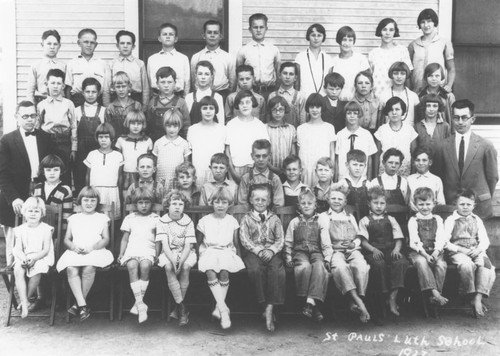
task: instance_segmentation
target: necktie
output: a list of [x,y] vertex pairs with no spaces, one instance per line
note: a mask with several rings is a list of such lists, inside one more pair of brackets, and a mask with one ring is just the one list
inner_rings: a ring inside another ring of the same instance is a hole
[[354,145],[355,139],[357,136],[356,134],[352,134],[349,136],[350,142],[350,150],[353,150],[354,149]]
[[464,165],[464,155],[465,147],[464,136],[462,136],[459,147],[459,156],[458,160],[459,172],[461,176],[463,171]]
[[32,132],[26,132],[24,133],[26,137],[31,136],[29,135],[33,136],[36,136],[35,131],[30,131]]
[[265,215],[263,214],[259,214],[259,216],[261,220],[261,222],[264,222],[265,220]]

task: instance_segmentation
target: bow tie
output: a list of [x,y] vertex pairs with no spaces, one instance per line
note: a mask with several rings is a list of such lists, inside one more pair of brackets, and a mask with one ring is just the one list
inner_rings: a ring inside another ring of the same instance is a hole
[[30,132],[24,132],[25,136],[27,137],[31,135],[31,136],[35,136],[36,138],[36,134],[34,130]]

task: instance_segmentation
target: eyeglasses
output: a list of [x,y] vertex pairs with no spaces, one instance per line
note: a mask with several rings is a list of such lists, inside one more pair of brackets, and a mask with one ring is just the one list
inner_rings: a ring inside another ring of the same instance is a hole
[[35,119],[38,117],[38,114],[34,113],[29,115],[27,114],[21,116],[21,117],[23,120],[27,120],[28,118]]
[[274,108],[273,107],[272,112],[279,113],[284,113],[285,111],[285,109],[283,108]]
[[463,115],[465,116],[454,116],[451,118],[455,121],[460,122],[458,121],[466,122],[470,119],[474,118],[472,117],[474,116],[467,116]]

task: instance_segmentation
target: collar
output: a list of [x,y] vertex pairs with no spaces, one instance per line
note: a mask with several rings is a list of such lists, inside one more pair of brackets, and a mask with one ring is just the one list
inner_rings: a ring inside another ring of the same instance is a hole
[[52,58],[44,57],[42,59],[43,62],[53,64],[58,63],[57,59],[56,57]]
[[97,60],[94,55],[89,59],[88,60],[81,54],[80,53],[77,57],[77,58],[82,59],[88,62]]
[[279,124],[274,121],[275,120],[272,120],[268,121],[267,125],[270,127],[287,127],[289,124],[287,122],[283,121],[280,123]]
[[282,94],[286,93],[290,95],[290,97],[291,95],[292,97],[295,92],[295,88],[294,90],[293,85],[291,88],[287,89],[286,89],[281,86],[278,89],[278,94]]
[[[443,87],[439,87],[438,90],[438,96],[443,97],[441,98],[446,99],[448,98],[448,94],[444,88]],[[423,98],[421,97],[425,95],[430,93],[428,91],[428,86],[426,86],[419,94],[419,98]]]
[[266,221],[269,219],[272,214],[273,213],[267,210],[261,213],[259,213],[252,209],[251,212],[250,216],[255,220],[259,222],[261,222],[260,216],[258,215],[263,214],[264,214],[265,218],[265,222]]
[[135,59],[133,55],[132,54],[130,55],[126,57],[125,57],[121,55],[118,56],[118,60],[121,62],[125,61],[126,59],[129,62],[133,62]]
[[426,171],[428,172],[421,174],[417,172],[416,174],[415,172],[415,177],[416,179],[425,178],[429,178],[431,177],[430,173],[431,175],[430,171]]
[[418,211],[415,215],[415,218],[421,220],[430,220],[434,218],[434,215],[432,213],[424,216],[425,215],[423,215],[419,212]]
[[325,189],[322,188],[318,182],[314,187],[315,188],[316,188],[322,191],[323,192],[328,192],[331,188],[333,183],[332,179],[331,181],[327,188]]
[[148,138],[143,131],[140,136],[141,137],[135,138],[133,138],[128,135],[125,136],[125,140],[131,142],[139,142],[146,141]]
[[266,176],[264,177],[268,177],[269,175],[269,168],[265,168],[267,169],[263,172],[257,171],[255,167],[253,167],[253,172],[254,176],[261,175]]
[[177,146],[181,144],[183,139],[179,136],[176,139],[172,140],[168,139],[165,134],[164,137],[166,138],[165,145],[169,144],[173,144],[173,145]]
[[387,180],[397,181],[398,179],[398,175],[396,174],[392,176],[390,176],[385,172],[380,175],[382,180],[382,181]]
[[224,181],[220,182],[217,182],[213,176],[212,174],[209,181],[209,183],[216,184],[220,184],[228,186],[230,183],[230,181],[227,177]]
[[349,215],[345,210],[344,208],[341,212],[338,212],[338,213],[334,211],[330,208],[329,208],[327,213],[330,217],[335,216],[340,216],[338,215],[345,216],[349,216]]
[[113,105],[115,107],[125,107],[125,108],[129,106],[134,104],[134,100],[129,97],[127,97],[127,102],[126,100],[125,106],[122,106],[122,105],[118,98],[114,101],[113,101],[111,105]]
[[265,40],[264,40],[260,42],[256,42],[256,41],[252,39],[249,43],[249,45],[256,47],[259,46],[264,46],[266,45]]
[[187,214],[183,213],[182,217],[178,220],[172,220],[168,214],[169,213],[167,213],[159,219],[162,223],[177,223],[177,224],[182,226],[186,226],[191,223],[191,220]]
[[63,101],[63,97],[64,96],[60,95],[57,97],[48,96],[47,99],[48,102],[51,103],[55,101],[63,102],[61,101]]
[[292,188],[288,181],[286,180],[282,185],[284,186],[282,187],[287,187],[293,190],[295,190],[303,188],[310,188],[307,185],[300,181],[296,188]]
[[[23,139],[24,139],[29,137],[25,135],[26,132],[28,132],[21,127],[19,127],[19,130],[21,135]],[[36,134],[36,129],[35,129],[32,131],[29,132],[35,132]]]
[[469,128],[469,131],[464,134],[463,135],[456,132],[455,133],[455,140],[459,142],[460,141],[462,136],[463,136],[465,141],[470,141],[471,136],[472,132]]
[[86,102],[84,103],[84,107],[97,107],[99,105],[97,101],[91,104]]
[[149,180],[139,179],[138,182],[140,184],[152,184],[154,183],[154,179],[152,178]]
[[311,221],[315,221],[319,218],[319,214],[316,212],[311,216],[307,218],[301,213],[300,214],[300,211],[298,215],[300,220],[308,222]]
[[379,220],[385,218],[387,216],[387,212],[385,211],[381,214],[376,214],[371,211],[369,213],[370,217],[371,217],[376,220]]
[[175,48],[171,49],[173,50],[167,51],[166,52],[163,48],[159,53],[159,54],[170,55],[175,55],[177,52]]
[[466,216],[459,215],[457,211],[455,210],[452,215],[453,220],[457,220],[463,218],[467,219],[468,218],[478,218],[478,216],[476,214],[472,213],[470,215]]
[[[415,44],[420,45],[418,46],[424,47],[423,38],[423,36],[421,36],[416,39]],[[431,41],[429,42],[433,43],[436,42],[440,40],[439,34],[436,31],[435,34]]]
[[208,49],[208,47],[205,47],[204,50],[205,53],[213,53],[211,52],[218,54],[222,51],[221,50],[220,46],[215,49],[213,50]]
[[361,102],[361,103],[366,101],[371,103],[374,100],[373,93],[371,93],[366,97],[363,98],[359,97],[357,93],[355,95],[356,100],[360,102]]

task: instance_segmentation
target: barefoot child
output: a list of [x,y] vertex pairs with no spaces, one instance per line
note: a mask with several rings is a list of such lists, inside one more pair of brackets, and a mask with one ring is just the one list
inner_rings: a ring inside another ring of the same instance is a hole
[[332,253],[331,242],[324,233],[321,237],[320,230],[320,226],[318,222],[318,215],[315,211],[316,202],[316,198],[312,192],[308,191],[304,191],[299,194],[298,198],[300,215],[292,220],[288,226],[285,239],[285,254],[287,267],[294,267],[296,295],[300,297],[306,298],[302,312],[307,318],[312,318],[316,321],[322,321],[324,317],[316,303],[323,302],[326,296],[329,276],[324,262],[326,261],[328,268]]
[[120,249],[120,253],[117,260],[122,266],[125,265],[129,273],[130,285],[135,298],[135,302],[130,312],[137,315],[139,323],[146,321],[148,316],[147,313],[148,307],[143,301],[149,282],[149,275],[156,256],[155,242],[156,226],[159,217],[156,213],[152,212],[152,207],[155,201],[155,196],[152,190],[144,188],[137,188],[132,196],[132,201],[135,206],[137,211],[125,216],[121,228],[123,234]]
[[437,305],[442,306],[449,301],[441,295],[447,268],[447,264],[444,259],[443,254],[445,245],[443,221],[441,217],[432,213],[435,203],[435,196],[431,188],[423,187],[418,187],[413,194],[413,202],[418,212],[408,220],[408,224],[410,253],[409,258],[417,270],[418,279],[421,291],[427,294],[430,302]]
[[158,258],[158,266],[163,267],[167,277],[168,287],[177,305],[171,316],[179,319],[179,326],[187,325],[189,321],[189,314],[184,303],[185,296],[189,285],[189,276],[191,268],[196,264],[197,258],[194,246],[196,242],[195,232],[193,223],[189,216],[184,211],[187,201],[183,194],[173,190],[165,197],[165,209],[169,212],[158,220],[156,227],[156,255]]
[[235,273],[245,268],[244,264],[240,257],[241,253],[239,248],[238,233],[239,226],[237,220],[226,212],[233,201],[233,194],[226,188],[221,186],[211,195],[210,200],[214,208],[214,212],[201,218],[197,226],[198,236],[198,241],[200,241],[198,270],[206,273],[208,285],[213,295],[216,302],[216,307],[212,314],[215,318],[220,319],[222,329],[228,329],[231,325],[231,321],[229,315],[229,310],[225,301],[229,286],[229,273]]
[[284,234],[281,220],[269,208],[272,202],[271,198],[272,194],[269,186],[265,184],[255,184],[249,192],[252,209],[242,219],[240,226],[240,240],[244,250],[243,254],[250,280],[255,288],[258,302],[263,305],[265,309],[264,314],[267,330],[271,332],[275,330],[275,324],[274,306],[284,304],[285,294],[285,284],[286,278],[284,265],[281,255],[284,243]]
[[330,189],[329,201],[330,209],[319,216],[318,221],[321,231],[322,239],[329,238],[332,244],[333,252],[330,264],[331,266],[331,271],[335,284],[342,294],[349,296],[350,310],[360,315],[361,322],[366,323],[371,319],[363,300],[366,291],[368,280],[368,273],[370,268],[360,251],[360,242],[358,227],[354,216],[345,211],[346,201],[346,192],[343,188]]
[[444,226],[445,238],[449,261],[457,266],[460,279],[459,290],[459,294],[465,294],[471,297],[471,302],[473,309],[474,317],[484,316],[487,309],[482,303],[483,297],[488,297],[496,277],[495,270],[486,254],[490,242],[482,220],[472,212],[475,206],[476,196],[472,190],[467,189],[457,191],[456,209],[453,214],[446,219]]
[[68,227],[64,240],[64,244],[67,249],[60,258],[57,264],[57,272],[67,269],[68,283],[75,299],[76,303],[68,309],[68,313],[74,316],[79,316],[81,321],[86,320],[90,315],[90,309],[88,308],[86,298],[94,282],[97,267],[103,268],[111,264],[114,259],[112,253],[105,248],[108,244],[110,240],[108,224],[110,220],[107,215],[95,211],[100,201],[99,191],[93,187],[87,186],[82,189],[78,195],[77,204],[81,206],[82,212],[73,215],[68,218]]
[[404,288],[404,280],[406,272],[409,266],[408,260],[402,255],[401,251],[404,241],[404,237],[400,227],[395,218],[386,214],[386,200],[384,191],[379,187],[374,187],[368,190],[368,200],[370,211],[369,215],[361,219],[359,223],[359,232],[362,237],[361,246],[369,252],[365,256],[372,270],[372,275],[375,292],[383,294],[390,311],[394,315],[399,316],[397,301],[397,297],[399,289]]
[[22,214],[26,222],[21,225],[14,228],[15,245],[13,251],[15,260],[14,265],[15,284],[19,295],[20,301],[19,310],[20,308],[22,318],[26,318],[29,311],[34,311],[38,305],[37,300],[34,296],[40,283],[42,275],[48,272],[50,266],[54,265],[54,249],[52,239],[53,227],[40,221],[45,215],[45,204],[41,198],[33,197],[29,197],[24,203],[22,207]]

